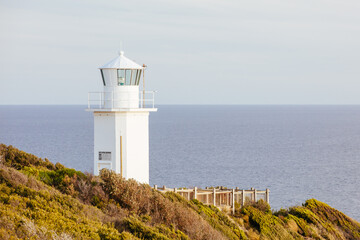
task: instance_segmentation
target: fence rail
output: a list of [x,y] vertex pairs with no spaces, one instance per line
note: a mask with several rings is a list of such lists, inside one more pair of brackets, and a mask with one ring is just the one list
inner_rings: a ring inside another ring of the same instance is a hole
[[269,189],[263,190],[257,190],[253,188],[249,190],[240,190],[239,188],[231,189],[226,189],[222,187],[200,189],[196,187],[192,189],[178,188],[166,188],[166,185],[161,188],[154,184],[154,189],[163,192],[167,192],[171,191],[179,194],[187,200],[191,200],[196,199],[204,204],[209,205],[213,205],[222,208],[227,207],[231,207],[233,214],[235,211],[235,203],[239,203],[242,207],[248,202],[256,202],[261,199],[268,203],[269,203],[270,191]]

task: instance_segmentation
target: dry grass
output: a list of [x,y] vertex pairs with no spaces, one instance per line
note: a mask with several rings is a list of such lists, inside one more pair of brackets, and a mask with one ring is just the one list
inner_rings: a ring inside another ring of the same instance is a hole
[[9,239],[13,236],[26,239],[153,239],[262,239],[360,239],[360,224],[335,209],[314,199],[309,200],[302,206],[285,209],[272,213],[269,205],[261,201],[254,203],[248,203],[242,208],[238,207],[234,216],[230,215],[226,210],[221,211],[213,206],[206,206],[196,200],[188,201],[174,193],[163,194],[154,190],[148,185],[139,183],[134,180],[126,180],[113,172],[106,170],[102,170],[99,177],[69,169],[58,163],[54,165],[46,159],[40,159],[33,155],[20,151],[13,147],[0,144],[0,239]]

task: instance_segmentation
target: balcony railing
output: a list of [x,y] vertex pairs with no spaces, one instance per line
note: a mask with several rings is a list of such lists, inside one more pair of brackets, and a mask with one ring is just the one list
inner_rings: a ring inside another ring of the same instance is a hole
[[113,92],[88,92],[88,109],[105,109],[140,108],[155,108],[154,97],[156,91],[139,91],[139,97],[135,99],[130,99],[130,94],[129,97],[125,94],[120,95],[120,96]]

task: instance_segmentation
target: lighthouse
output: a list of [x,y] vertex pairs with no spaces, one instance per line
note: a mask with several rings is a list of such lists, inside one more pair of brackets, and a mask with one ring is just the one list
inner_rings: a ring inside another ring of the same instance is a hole
[[145,65],[140,65],[124,56],[124,52],[120,52],[116,58],[99,68],[103,87],[103,91],[99,92],[90,92],[88,95],[88,107],[87,111],[93,112],[94,118],[94,174],[98,175],[101,169],[106,168],[114,171],[127,179],[131,178],[143,183],[149,183],[149,113],[157,111],[154,105],[154,91],[145,91]]

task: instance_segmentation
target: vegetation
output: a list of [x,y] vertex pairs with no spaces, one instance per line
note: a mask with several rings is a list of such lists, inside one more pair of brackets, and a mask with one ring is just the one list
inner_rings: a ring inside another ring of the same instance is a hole
[[174,192],[161,193],[144,184],[140,184],[134,180],[126,180],[113,172],[104,169],[98,177],[67,168],[59,163],[55,164],[19,150],[11,146],[0,145],[0,239],[185,239],[360,239],[360,224],[338,211],[325,204],[314,199],[307,200],[304,205],[272,212],[269,205],[261,201],[249,204],[243,207],[238,206],[233,216],[213,206],[207,206],[196,200],[188,201]]

